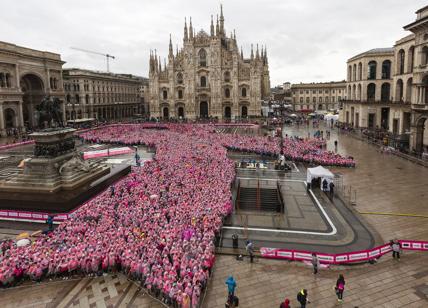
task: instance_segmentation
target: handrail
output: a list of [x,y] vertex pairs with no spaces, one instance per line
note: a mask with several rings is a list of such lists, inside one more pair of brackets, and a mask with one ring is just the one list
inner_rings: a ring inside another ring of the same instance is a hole
[[277,193],[279,197],[280,205],[280,213],[285,213],[285,206],[283,198],[281,192],[281,187],[279,181],[277,181]]
[[240,200],[240,181],[241,180],[237,179],[238,183],[237,193],[236,202],[236,210],[240,211],[238,210],[240,210],[239,204]]

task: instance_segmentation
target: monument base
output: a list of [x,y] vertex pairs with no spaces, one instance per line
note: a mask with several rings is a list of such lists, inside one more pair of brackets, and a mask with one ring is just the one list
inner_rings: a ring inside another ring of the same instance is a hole
[[96,179],[91,180],[82,185],[78,186],[74,189],[70,190],[61,189],[54,192],[46,192],[15,187],[12,189],[5,189],[5,187],[0,187],[0,209],[35,212],[62,213],[66,213],[74,209],[104,190],[117,181],[128,174],[131,170],[131,166],[123,164],[113,166],[107,170],[108,173]]
[[84,161],[75,149],[74,138],[75,129],[69,128],[61,128],[59,129],[49,129],[34,133],[30,135],[35,141],[34,156],[25,161],[23,170],[14,176],[0,181],[0,209],[28,210],[35,211],[68,212],[130,171],[130,165],[116,166],[113,171],[110,167],[99,160]]

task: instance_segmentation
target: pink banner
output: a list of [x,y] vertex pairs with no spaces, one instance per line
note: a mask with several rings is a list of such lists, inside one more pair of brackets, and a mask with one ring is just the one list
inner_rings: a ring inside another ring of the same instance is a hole
[[99,150],[84,152],[83,154],[83,158],[86,159],[102,157],[114,156],[117,155],[128,154],[133,152],[135,151],[128,147],[121,147],[119,148],[113,148],[109,149]]
[[[391,252],[393,248],[388,244],[379,246],[372,249],[339,254],[328,254],[315,252],[320,262],[326,264],[338,264],[371,261],[380,257],[387,253]],[[294,260],[299,261],[306,261],[311,260],[313,252],[305,251],[270,248],[262,247],[260,250],[261,256],[265,258]],[[428,251],[428,241],[399,240],[402,250]]]
[[0,146],[0,150],[4,150],[20,146],[29,144],[33,144],[34,142],[34,140],[31,140],[27,141],[16,143],[5,145]]

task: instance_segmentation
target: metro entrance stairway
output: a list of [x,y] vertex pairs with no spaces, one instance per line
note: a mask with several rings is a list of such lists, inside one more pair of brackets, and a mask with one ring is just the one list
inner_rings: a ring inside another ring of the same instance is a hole
[[279,199],[278,190],[276,189],[260,188],[244,187],[240,187],[239,191],[238,202],[238,206],[240,210],[257,211],[280,212],[282,207],[281,200]]

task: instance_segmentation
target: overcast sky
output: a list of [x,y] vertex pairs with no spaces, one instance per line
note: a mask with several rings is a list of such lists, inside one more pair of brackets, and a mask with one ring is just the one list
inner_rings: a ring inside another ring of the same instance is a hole
[[170,32],[175,45],[182,45],[184,18],[191,16],[196,32],[203,28],[209,33],[210,16],[219,14],[219,5],[223,2],[226,32],[236,29],[237,43],[243,46],[245,57],[249,56],[251,43],[267,45],[272,86],[288,81],[295,83],[302,82],[342,80],[346,74],[346,60],[358,53],[377,47],[390,47],[396,40],[408,34],[401,28],[416,18],[415,11],[427,4],[426,0],[231,0],[221,2],[208,0],[76,0],[72,1],[58,0],[27,0],[23,1],[7,1],[0,13],[0,40],[27,47],[60,53],[66,63],[64,67],[76,67],[101,70],[106,70],[105,58],[73,50],[71,46],[111,54],[117,57],[111,64],[111,72],[130,73],[148,77],[148,61],[150,49],[157,49],[162,58],[167,56]]

